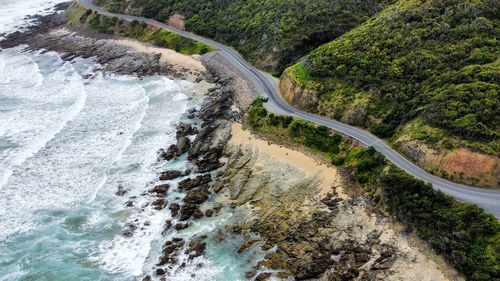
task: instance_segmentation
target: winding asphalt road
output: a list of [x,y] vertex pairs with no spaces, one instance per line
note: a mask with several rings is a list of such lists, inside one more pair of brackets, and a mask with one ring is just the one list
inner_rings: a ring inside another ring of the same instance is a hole
[[91,0],[77,0],[83,5],[99,13],[104,15],[117,17],[129,21],[137,21],[142,22],[165,29],[183,36],[219,49],[225,58],[243,73],[247,73],[247,78],[262,91],[260,94],[269,96],[270,100],[266,105],[266,108],[273,113],[291,116],[307,120],[317,124],[326,126],[342,134],[357,140],[367,146],[371,146],[384,155],[390,161],[413,176],[431,184],[436,188],[453,197],[460,201],[476,204],[500,219],[500,190],[488,190],[454,183],[433,175],[427,172],[415,165],[391,148],[382,140],[365,130],[355,127],[321,116],[308,113],[297,109],[291,106],[281,99],[276,79],[266,73],[259,71],[239,55],[237,51],[229,47],[217,42],[188,32],[179,30],[158,21],[146,18],[108,12],[104,9],[93,4]]

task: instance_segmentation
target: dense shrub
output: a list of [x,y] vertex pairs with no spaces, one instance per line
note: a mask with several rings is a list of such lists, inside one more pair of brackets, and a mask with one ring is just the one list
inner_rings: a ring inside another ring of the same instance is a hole
[[251,0],[237,0],[233,1],[221,0],[101,0],[97,3],[114,11],[124,12],[129,11],[136,11],[139,15],[165,21],[176,11],[186,16],[186,25],[189,30],[202,35],[211,37],[235,47],[245,56],[255,63],[270,70],[276,70],[280,71],[321,44],[328,42],[363,22],[386,6],[391,0],[312,0],[308,1],[296,0],[269,0],[265,1]]
[[204,54],[213,50],[214,49],[202,43],[191,40],[174,33],[136,21],[130,23],[122,21],[115,17],[109,17],[94,13],[90,10],[86,10],[79,19],[80,23],[87,23],[90,28],[100,33],[112,34],[122,36],[133,38],[141,41],[148,42],[160,47],[172,49],[183,54]]
[[[401,0],[387,8],[379,15],[333,41],[318,48],[309,54],[301,64],[307,71],[301,75],[309,80],[323,83],[318,89],[323,102],[322,108],[328,105],[328,99],[342,93],[342,88],[355,86],[356,90],[349,90],[347,94],[364,93],[371,98],[368,114],[375,118],[367,120],[378,120],[376,125],[370,124],[375,134],[386,137],[394,133],[399,126],[419,116],[430,125],[443,128],[458,138],[480,141],[498,140],[500,127],[500,68],[498,40],[500,36],[500,0],[481,1],[463,0]],[[327,112],[332,110],[318,109]],[[343,100],[350,99],[346,95]]]
[[392,213],[409,225],[424,239],[430,242],[434,249],[445,256],[458,270],[466,275],[469,280],[498,280],[500,276],[500,266],[498,262],[500,258],[500,226],[495,217],[487,214],[477,206],[457,202],[452,198],[434,189],[429,185],[412,177],[398,169],[393,168],[379,179],[386,204]]

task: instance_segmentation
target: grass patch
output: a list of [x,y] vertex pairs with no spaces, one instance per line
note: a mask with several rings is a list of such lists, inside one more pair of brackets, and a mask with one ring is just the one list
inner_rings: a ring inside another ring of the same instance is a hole
[[290,68],[288,72],[291,77],[292,77],[303,86],[306,86],[310,78],[310,76],[307,70],[301,63],[297,63]]
[[421,141],[430,147],[440,150],[445,150],[443,151],[451,150],[463,147],[466,147],[472,150],[491,155],[500,155],[500,144],[498,140],[486,141],[479,141],[465,140],[455,136],[443,129],[430,126],[420,118],[416,118],[416,119],[408,123],[398,131],[391,140],[392,144],[397,147],[397,143],[403,141],[413,139]]

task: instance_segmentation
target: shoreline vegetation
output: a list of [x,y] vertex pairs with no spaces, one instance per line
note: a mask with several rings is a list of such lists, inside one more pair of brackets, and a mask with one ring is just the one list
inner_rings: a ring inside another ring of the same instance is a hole
[[432,186],[414,178],[386,161],[384,157],[372,148],[364,148],[322,126],[317,126],[309,122],[275,115],[266,111],[259,97],[248,110],[246,123],[253,131],[262,136],[276,140],[289,140],[293,143],[305,147],[327,159],[335,166],[343,167],[351,180],[361,186],[377,207],[385,209],[424,240],[428,242],[436,252],[443,255],[453,266],[470,280],[494,280],[500,276],[500,225],[496,218],[475,205],[457,202],[453,198],[433,189]]
[[147,0],[140,1],[132,0],[99,0],[94,2],[112,12],[128,13],[139,16],[155,19],[161,22],[166,22],[172,19],[182,19],[182,25],[189,31],[204,36],[212,38],[220,42],[234,47],[247,59],[258,67],[279,75],[288,66],[292,64],[310,51],[324,43],[328,42],[360,24],[380,11],[395,0],[367,0],[363,1],[351,0],[338,1],[324,0],[306,1],[298,0],[272,0],[268,1],[246,0],[225,1],[217,0]]
[[67,15],[67,24],[72,25],[84,25],[90,27],[93,31],[98,33],[130,38],[149,43],[157,47],[171,49],[179,53],[186,55],[202,55],[214,51],[215,49],[203,43],[186,38],[179,35],[157,27],[151,26],[145,23],[140,23],[136,21],[129,22],[113,17],[106,16],[96,13],[91,10],[81,6],[78,2],[73,2],[66,11]]

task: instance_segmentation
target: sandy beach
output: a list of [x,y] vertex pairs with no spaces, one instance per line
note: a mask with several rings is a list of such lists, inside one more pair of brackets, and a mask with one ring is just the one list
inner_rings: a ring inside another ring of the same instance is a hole
[[345,199],[347,196],[343,191],[343,180],[338,170],[334,167],[330,167],[317,161],[311,157],[299,151],[293,150],[285,147],[270,143],[264,140],[255,138],[249,130],[244,130],[240,124],[236,123],[232,125],[232,138],[229,142],[234,145],[251,145],[257,147],[260,152],[268,155],[275,159],[293,166],[305,172],[309,176],[319,178],[321,182],[319,195],[319,199],[323,197],[335,187],[340,197]]
[[111,39],[110,42],[120,45],[130,47],[134,49],[139,52],[146,53],[154,53],[161,54],[160,60],[165,63],[179,66],[194,70],[200,71],[204,71],[205,69],[201,62],[194,57],[196,56],[192,56],[181,54],[173,50],[164,48],[156,47],[150,44],[127,38],[119,38],[117,39]]

